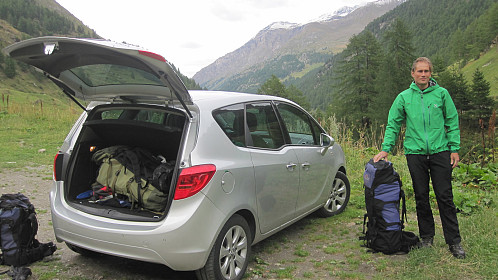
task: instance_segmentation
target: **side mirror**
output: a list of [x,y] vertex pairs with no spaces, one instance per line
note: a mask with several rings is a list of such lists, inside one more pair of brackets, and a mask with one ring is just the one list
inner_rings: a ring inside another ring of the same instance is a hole
[[321,133],[320,136],[320,144],[322,148],[320,152],[324,156],[327,151],[327,150],[335,144],[335,140],[330,135],[323,133]]

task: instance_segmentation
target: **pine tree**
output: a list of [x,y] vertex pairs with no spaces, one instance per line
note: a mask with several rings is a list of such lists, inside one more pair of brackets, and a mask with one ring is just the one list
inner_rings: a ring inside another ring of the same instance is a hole
[[304,108],[309,109],[310,107],[309,103],[306,98],[303,94],[298,88],[293,85],[287,87],[273,74],[270,79],[269,79],[259,88],[257,93],[260,94],[277,96],[285,98],[295,102]]
[[16,75],[16,65],[14,60],[8,57],[7,57],[5,61],[5,65],[4,70],[5,75],[9,78],[14,78]]
[[380,44],[371,32],[365,32],[359,35],[355,35],[351,38],[347,47],[344,51],[344,59],[339,67],[339,79],[341,79],[341,83],[336,105],[334,109],[340,118],[344,118],[348,121],[354,123],[359,126],[369,125],[371,121],[370,106],[373,100],[377,99],[377,94],[375,82],[380,71],[383,57],[382,50]]
[[285,98],[287,98],[286,89],[284,84],[280,82],[280,80],[274,75],[272,75],[270,79],[269,79],[259,88],[257,93],[260,94],[277,96]]
[[468,51],[467,52],[466,44],[464,40],[464,33],[459,29],[458,29],[451,35],[449,47],[451,54],[451,61],[460,62],[462,66],[466,64]]
[[459,118],[461,122],[469,122],[469,116],[468,112],[470,109],[470,102],[471,98],[469,92],[469,86],[466,80],[460,70],[447,70],[440,73],[438,79],[439,85],[447,89],[450,94],[459,114]]
[[492,110],[494,106],[494,101],[489,97],[490,91],[490,83],[484,79],[484,74],[477,68],[474,73],[472,83],[470,87],[470,93],[471,97],[470,101],[471,109],[471,116],[476,120],[482,119],[486,120],[491,116]]
[[414,54],[414,48],[412,44],[412,36],[403,21],[397,18],[392,25],[386,32],[384,36],[385,45],[387,46],[387,55],[385,57],[383,67],[377,82],[379,95],[373,102],[371,108],[371,117],[380,123],[385,123],[387,119],[388,110],[398,94],[409,86],[411,82],[410,69],[415,58]]
[[306,98],[303,94],[296,86],[292,85],[291,85],[287,87],[286,86],[286,91],[288,98],[289,99],[295,102],[301,106],[302,107],[308,110],[310,109],[310,105]]

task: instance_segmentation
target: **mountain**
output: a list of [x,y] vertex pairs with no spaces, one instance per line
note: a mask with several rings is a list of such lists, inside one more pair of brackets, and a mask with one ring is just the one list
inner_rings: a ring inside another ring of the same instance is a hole
[[330,14],[321,16],[319,19],[303,24],[283,22],[275,22],[265,28],[240,48],[218,59],[213,63],[202,69],[192,78],[202,86],[210,89],[255,92],[259,86],[273,74],[282,79],[305,72],[322,64],[330,58],[332,54],[339,52],[347,45],[350,36],[362,31],[368,23],[399,5],[405,0],[381,0],[376,2],[372,2],[364,6],[344,7]]
[[[411,42],[415,50],[411,53],[414,57],[423,56],[431,58],[440,71],[450,65],[474,65],[470,67],[465,67],[467,82],[471,81],[473,71],[478,67],[483,72],[486,79],[491,82],[491,96],[498,96],[497,67],[496,47],[498,40],[498,0],[437,0],[409,0],[374,20],[366,26],[364,32],[371,32],[381,43],[385,42],[385,33],[389,30],[396,19],[403,21],[412,37]],[[285,80],[285,84],[291,84],[301,90],[313,108],[325,109],[337,99],[344,98],[344,93],[340,84],[345,74],[341,73],[339,65],[344,62],[344,58],[340,52],[331,58],[325,65],[316,68],[302,76]],[[383,82],[389,84],[389,81]]]

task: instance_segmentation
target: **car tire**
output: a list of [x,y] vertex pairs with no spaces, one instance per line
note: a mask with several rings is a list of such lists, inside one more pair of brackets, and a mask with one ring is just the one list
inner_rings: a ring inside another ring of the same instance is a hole
[[324,206],[317,210],[318,216],[326,218],[342,213],[345,209],[349,201],[351,189],[350,188],[350,183],[346,175],[342,172],[338,171],[334,180],[332,184],[328,198]]
[[204,267],[196,271],[197,278],[200,280],[238,280],[242,279],[248,266],[251,249],[252,235],[247,221],[241,216],[236,214],[229,219],[220,232],[209,255],[206,263]]

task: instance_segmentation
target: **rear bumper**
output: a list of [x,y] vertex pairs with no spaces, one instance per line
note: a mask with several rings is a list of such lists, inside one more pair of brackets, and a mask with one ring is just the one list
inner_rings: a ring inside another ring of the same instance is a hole
[[111,255],[138,260],[163,264],[174,270],[187,271],[200,269],[204,266],[213,243],[224,221],[224,215],[201,193],[184,200],[174,201],[166,218],[157,222],[134,222],[118,220],[92,215],[73,208],[62,199],[63,182],[56,182],[50,194],[53,228],[58,242],[67,242],[86,249]]

